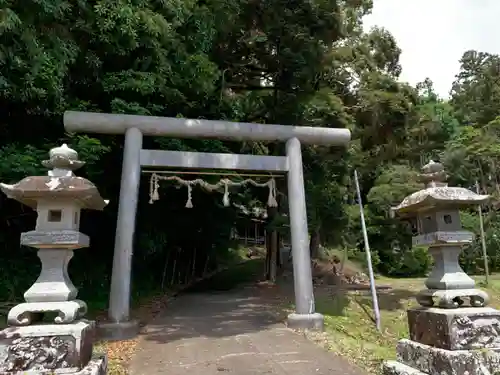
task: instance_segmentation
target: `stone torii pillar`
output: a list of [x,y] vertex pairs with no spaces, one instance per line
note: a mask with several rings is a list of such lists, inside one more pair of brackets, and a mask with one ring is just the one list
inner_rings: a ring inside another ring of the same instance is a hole
[[[141,167],[147,164],[143,159],[151,158],[151,151],[142,149],[143,136],[166,136],[176,138],[212,138],[241,141],[277,141],[286,142],[286,157],[273,157],[278,165],[282,160],[286,166],[282,170],[288,172],[288,187],[296,311],[288,316],[288,326],[296,328],[323,329],[323,317],[315,311],[308,233],[301,147],[301,143],[334,146],[346,145],[350,140],[350,131],[345,129],[293,126],[159,117],[94,113],[67,111],[64,115],[64,125],[67,131],[72,132],[111,134],[125,134],[125,141],[112,276],[109,309],[110,323],[103,326],[109,338],[122,339],[133,336],[137,331],[137,323],[129,320],[133,244]],[[190,156],[197,154],[200,160],[186,160],[181,163],[184,168],[201,168],[201,164],[213,163],[213,168],[230,169],[228,165],[235,165],[235,169],[269,170],[271,157],[252,156],[248,155],[190,153]],[[177,153],[180,159],[188,159],[185,153]],[[215,155],[216,162],[210,159],[206,155]],[[245,165],[238,169],[244,158]],[[145,151],[147,156],[141,157]],[[170,156],[175,152],[169,151]]]

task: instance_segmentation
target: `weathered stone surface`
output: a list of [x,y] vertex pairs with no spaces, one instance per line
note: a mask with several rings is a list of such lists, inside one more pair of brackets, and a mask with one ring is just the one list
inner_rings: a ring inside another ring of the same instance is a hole
[[500,348],[496,349],[468,350],[448,350],[432,347],[409,340],[402,340],[398,344],[397,351],[398,362],[429,375],[484,375],[495,374],[500,368]]
[[94,322],[86,321],[80,321],[72,324],[62,325],[42,325],[7,328],[0,332],[0,374],[16,372],[26,373],[33,370],[36,374],[48,371],[63,370],[67,373],[78,372],[88,364],[92,355],[95,327]]
[[[108,363],[106,354],[96,354],[86,366],[80,371],[74,375],[104,375],[107,373],[107,369]],[[63,373],[60,374],[63,375]]]
[[0,370],[0,375],[70,375],[105,375],[107,372],[107,367],[108,363],[106,354],[95,354],[86,366],[80,370],[69,369],[61,368],[63,369],[47,370],[33,370],[25,371],[5,372]]
[[416,345],[410,345],[415,342],[408,340],[399,340],[397,347],[397,357],[398,361],[406,365],[428,374],[430,371],[431,366],[430,359],[428,353],[428,346],[426,346],[416,343]]
[[386,361],[383,365],[382,371],[383,375],[428,375],[418,370],[396,361]]
[[427,308],[408,309],[408,320],[411,340],[438,348],[450,350],[464,350],[488,348],[500,348],[500,311],[490,308],[471,308],[449,309]]

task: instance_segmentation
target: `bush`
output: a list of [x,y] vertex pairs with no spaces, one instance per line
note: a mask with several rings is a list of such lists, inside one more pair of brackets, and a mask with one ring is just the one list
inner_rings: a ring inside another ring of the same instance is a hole
[[398,277],[421,277],[426,276],[429,271],[432,264],[432,259],[426,248],[418,247],[413,247],[409,249],[401,250],[394,249],[381,253],[381,262],[379,266],[379,271],[389,276]]

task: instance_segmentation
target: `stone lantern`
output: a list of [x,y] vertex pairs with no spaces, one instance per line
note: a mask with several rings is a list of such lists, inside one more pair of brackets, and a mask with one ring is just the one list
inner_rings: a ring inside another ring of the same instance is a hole
[[447,177],[442,164],[431,161],[422,168],[421,178],[427,187],[407,197],[391,211],[402,219],[417,219],[418,236],[413,237],[413,246],[427,246],[434,260],[434,266],[425,283],[426,289],[420,291],[416,297],[420,307],[409,309],[407,313],[411,340],[404,339],[399,342],[397,348],[398,361],[389,361],[384,364],[384,375],[482,375],[495,374],[500,368],[500,312],[487,306],[489,299],[487,293],[475,287],[475,281],[463,271],[459,264],[459,256],[463,246],[472,242],[474,238],[472,233],[462,230],[459,209],[484,203],[489,199],[489,195],[479,195],[467,189],[458,187],[449,187],[445,181]]
[[[64,374],[69,373],[102,374],[106,372],[106,358],[102,356],[91,357],[95,328],[94,322],[83,319],[87,309],[85,302],[77,299],[77,290],[69,278],[67,267],[75,249],[89,247],[89,237],[79,231],[81,209],[103,210],[108,202],[103,200],[94,184],[83,178],[75,176],[73,171],[83,166],[85,162],[78,160],[78,153],[64,145],[51,150],[49,154],[50,158],[41,164],[50,169],[47,176],[36,176],[28,177],[13,185],[0,184],[0,188],[7,196],[20,202],[37,211],[37,218],[35,230],[21,234],[21,244],[38,249],[38,255],[42,264],[41,272],[37,280],[24,294],[25,302],[15,306],[8,313],[8,327],[0,333],[0,373],[38,374],[53,373]],[[55,314],[54,322],[44,323],[39,321],[40,316],[48,313]]]

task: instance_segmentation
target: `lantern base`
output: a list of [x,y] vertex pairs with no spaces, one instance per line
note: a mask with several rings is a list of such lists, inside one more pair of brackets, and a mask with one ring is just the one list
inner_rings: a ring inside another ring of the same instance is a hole
[[57,315],[54,319],[54,323],[61,324],[68,324],[73,322],[78,319],[83,318],[87,311],[87,306],[85,302],[80,300],[72,300],[74,301],[50,302],[30,302],[18,304],[9,311],[8,316],[8,324],[14,326],[27,326],[33,323],[38,314],[49,313],[57,313]]
[[93,346],[95,331],[95,325],[93,321],[80,320],[71,324],[48,324],[19,327],[9,327],[0,332],[0,374],[21,374],[42,375],[46,374],[105,375],[107,367],[107,360],[105,355],[99,354],[93,354]]
[[465,303],[466,299],[471,307],[485,307],[489,302],[489,297],[487,293],[478,289],[454,289],[446,290],[426,289],[419,292],[416,297],[417,302],[422,306],[427,307],[432,307],[436,305],[441,308],[448,309],[454,309],[462,306]]

